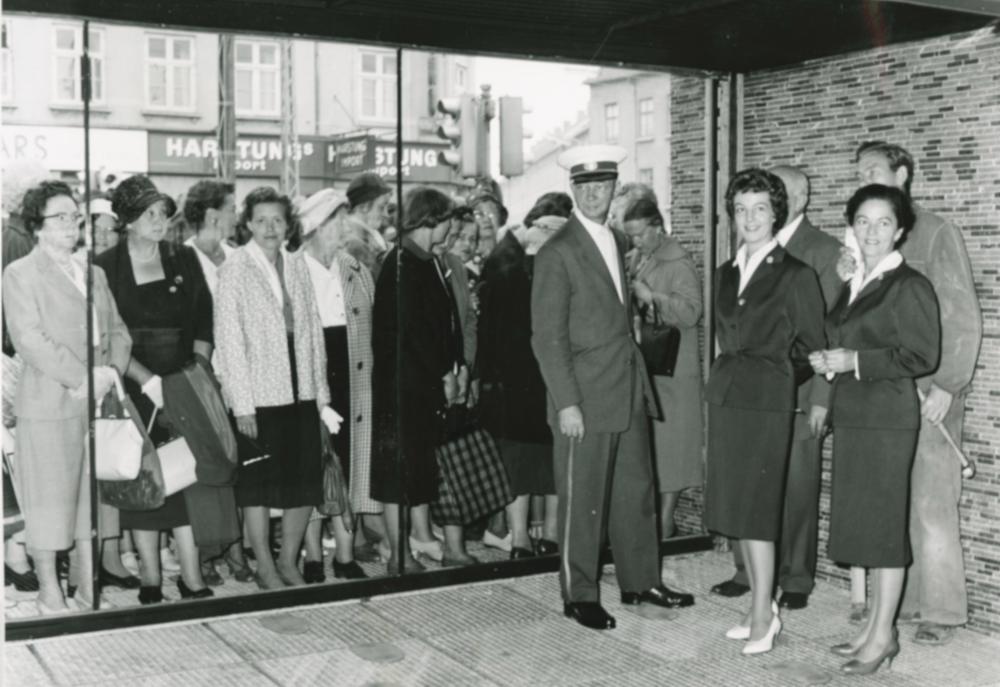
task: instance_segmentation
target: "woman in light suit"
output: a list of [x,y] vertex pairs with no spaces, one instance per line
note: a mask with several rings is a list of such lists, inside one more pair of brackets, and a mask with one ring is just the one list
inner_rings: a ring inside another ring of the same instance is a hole
[[[330,404],[323,333],[317,313],[313,287],[301,253],[289,254],[282,245],[297,225],[290,200],[269,187],[260,187],[247,196],[240,224],[248,231],[251,239],[224,262],[219,272],[218,297],[215,301],[215,337],[217,345],[217,366],[224,393],[236,419],[238,430],[257,444],[268,457],[240,465],[236,489],[237,503],[241,506],[257,563],[256,582],[264,590],[305,584],[297,561],[310,514],[323,501],[320,432],[321,416],[332,433],[340,428]],[[269,508],[282,508],[282,546],[277,562],[271,557],[269,534]]]
[[[73,574],[79,586],[73,601],[81,608],[90,608],[93,597],[90,540],[90,478],[86,453],[88,424],[87,337],[85,270],[71,258],[83,220],[67,184],[47,180],[24,195],[23,214],[26,229],[37,237],[37,244],[30,254],[8,266],[3,275],[3,305],[12,342],[25,363],[18,386],[15,407],[17,418],[17,479],[26,528],[26,544],[34,560],[40,587],[36,608],[43,615],[68,611],[57,576],[56,552],[76,546],[75,558],[81,569]],[[103,270],[93,267],[94,373],[95,397],[99,402],[112,386],[116,375],[128,366],[132,341],[114,303]],[[117,536],[118,526],[117,510],[101,507],[98,527],[103,536]]]

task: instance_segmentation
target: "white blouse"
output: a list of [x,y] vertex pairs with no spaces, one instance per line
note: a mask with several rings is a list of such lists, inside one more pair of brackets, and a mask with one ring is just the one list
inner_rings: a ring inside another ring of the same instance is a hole
[[328,269],[307,252],[304,256],[314,290],[322,328],[341,326],[347,326],[346,312],[338,262],[334,260]]

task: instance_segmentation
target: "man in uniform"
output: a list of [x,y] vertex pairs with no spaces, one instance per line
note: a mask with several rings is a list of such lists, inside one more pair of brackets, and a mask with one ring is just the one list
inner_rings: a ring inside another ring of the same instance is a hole
[[693,605],[693,596],[672,591],[661,584],[656,524],[653,471],[649,445],[647,407],[656,407],[643,360],[633,337],[632,312],[623,258],[628,246],[625,236],[605,226],[617,175],[617,164],[626,157],[624,149],[615,146],[597,145],[572,148],[561,155],[558,163],[570,172],[576,208],[568,221],[540,250],[536,257],[532,293],[532,345],[548,391],[548,419],[554,435],[554,471],[558,498],[560,577],[565,615],[592,629],[615,628],[615,619],[601,607],[598,590],[599,558],[605,531],[610,542],[623,603],[676,607]]
[[[798,388],[798,410],[793,427],[781,533],[778,550],[778,583],[782,591],[779,606],[793,610],[806,607],[813,588],[817,562],[818,514],[821,474],[821,438],[827,414],[829,384],[823,376],[815,375]],[[843,285],[835,270],[842,246],[837,240],[814,226],[806,214],[810,191],[808,177],[797,167],[779,166],[770,170],[783,181],[788,197],[788,216],[791,220],[776,233],[776,238],[789,254],[807,264],[817,273],[827,310],[833,305]],[[725,596],[738,596],[749,591],[748,577],[738,547],[733,547],[736,573],[733,578],[712,587],[712,592]]]
[[[914,641],[927,644],[943,644],[950,640],[956,627],[967,622],[967,598],[959,516],[961,488],[960,465],[940,429],[945,428],[957,440],[961,442],[965,396],[972,381],[982,337],[982,322],[968,254],[960,231],[951,223],[913,203],[917,221],[899,249],[907,264],[925,275],[933,284],[939,303],[942,335],[940,364],[935,374],[916,380],[922,396],[921,423],[911,481],[910,534],[913,557],[899,614],[900,621],[920,622]],[[898,187],[909,195],[915,167],[913,157],[903,147],[880,141],[862,143],[855,155],[860,186],[875,183]]]

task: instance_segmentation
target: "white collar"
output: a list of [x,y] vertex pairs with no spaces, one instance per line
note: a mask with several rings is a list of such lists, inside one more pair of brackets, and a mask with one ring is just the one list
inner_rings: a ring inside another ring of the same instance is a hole
[[746,244],[741,245],[737,252],[735,262],[740,272],[739,286],[738,293],[741,294],[748,284],[752,276],[761,264],[778,245],[777,239],[772,237],[772,239],[752,255],[748,257],[748,250]]
[[804,213],[799,213],[795,218],[776,233],[775,237],[777,241],[782,247],[786,246],[793,236],[804,218]]
[[850,281],[850,291],[849,304],[854,302],[866,286],[873,281],[879,278],[885,273],[899,267],[904,260],[898,250],[893,250],[877,264],[875,268],[867,275],[864,275],[864,270],[859,266],[855,271]]
[[[244,245],[248,254],[262,271],[266,277],[279,306],[283,307],[284,300],[282,287],[276,267],[270,261],[256,242],[252,239]],[[283,252],[284,248],[279,248],[279,252]]]
[[611,231],[606,225],[598,223],[582,215],[578,209],[573,209],[574,214],[578,220],[591,235],[610,235]]

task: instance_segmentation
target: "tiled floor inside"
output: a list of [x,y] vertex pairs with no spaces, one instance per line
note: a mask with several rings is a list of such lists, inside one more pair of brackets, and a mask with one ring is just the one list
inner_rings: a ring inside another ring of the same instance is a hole
[[747,599],[725,599],[709,594],[709,587],[731,574],[729,555],[712,552],[665,558],[663,578],[669,586],[694,592],[697,605],[660,617],[621,607],[611,566],[606,569],[602,589],[604,604],[618,618],[618,628],[607,632],[589,631],[563,618],[555,574],[242,616],[7,645],[4,663],[4,685],[212,685],[356,685],[369,687],[395,685],[616,685],[765,685],[848,684],[963,687],[1000,685],[1000,641],[961,629],[947,647],[926,647],[912,643],[913,626],[900,627],[902,650],[892,669],[861,680],[838,674],[841,661],[826,648],[851,636],[853,628],[846,622],[847,591],[823,582],[817,587],[806,610],[783,613],[784,630],[774,651],[757,657],[742,657],[738,643],[724,639],[724,631],[739,619]]

